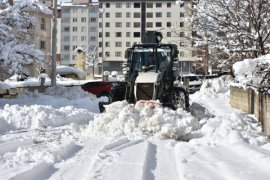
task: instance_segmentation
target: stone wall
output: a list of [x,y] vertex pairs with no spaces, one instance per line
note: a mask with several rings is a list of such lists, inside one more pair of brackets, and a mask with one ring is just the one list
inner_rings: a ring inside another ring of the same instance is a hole
[[258,120],[262,123],[263,129],[267,136],[270,136],[270,94],[264,93],[262,93],[250,88],[244,89],[239,87],[235,87],[231,86],[230,89],[230,103],[232,107],[240,109],[244,112],[251,113],[249,114],[254,114]]

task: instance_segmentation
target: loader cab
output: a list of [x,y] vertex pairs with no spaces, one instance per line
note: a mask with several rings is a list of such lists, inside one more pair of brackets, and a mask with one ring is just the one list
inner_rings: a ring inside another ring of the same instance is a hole
[[172,63],[175,59],[175,54],[176,52],[172,50],[173,48],[169,45],[146,44],[145,44],[136,44],[138,45],[133,45],[133,47],[126,50],[125,56],[127,60],[126,68],[128,65],[129,76],[135,72],[139,73],[140,72],[147,72],[149,71],[158,73],[165,69],[170,68],[171,68]]

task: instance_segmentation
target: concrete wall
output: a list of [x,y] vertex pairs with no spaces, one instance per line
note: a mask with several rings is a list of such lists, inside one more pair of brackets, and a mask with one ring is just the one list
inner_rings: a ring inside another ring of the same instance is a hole
[[246,89],[241,88],[237,87],[232,87],[231,85],[230,90],[230,103],[232,107],[240,109],[245,112],[252,114],[254,114],[258,120],[262,123],[263,129],[263,130],[267,136],[270,136],[270,94],[258,92],[255,90],[250,88]]

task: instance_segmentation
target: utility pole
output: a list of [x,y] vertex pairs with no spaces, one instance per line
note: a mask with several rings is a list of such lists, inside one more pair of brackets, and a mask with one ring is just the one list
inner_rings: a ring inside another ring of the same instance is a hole
[[52,87],[56,86],[56,41],[57,25],[57,0],[53,0],[53,16],[52,33],[52,61],[51,66],[52,64],[51,69],[51,85]]

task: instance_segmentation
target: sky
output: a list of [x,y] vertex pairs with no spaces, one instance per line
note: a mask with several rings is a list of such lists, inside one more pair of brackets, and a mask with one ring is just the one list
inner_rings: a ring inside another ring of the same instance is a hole
[[48,88],[45,93],[35,93],[26,92],[15,99],[0,99],[0,179],[55,179],[127,180],[160,180],[164,179],[177,180],[181,179],[186,180],[261,180],[270,179],[270,145],[269,140],[262,132],[262,128],[255,116],[230,107],[229,102],[229,86],[233,81],[229,76],[223,76],[219,78],[204,81],[201,90],[190,96],[190,110],[177,109],[176,111],[160,106],[158,102],[139,102],[132,104],[122,101],[111,104],[106,107],[106,112],[100,114],[98,108],[98,102],[104,100],[97,98],[92,94],[83,91],[79,86],[73,87],[58,86],[54,88]]

